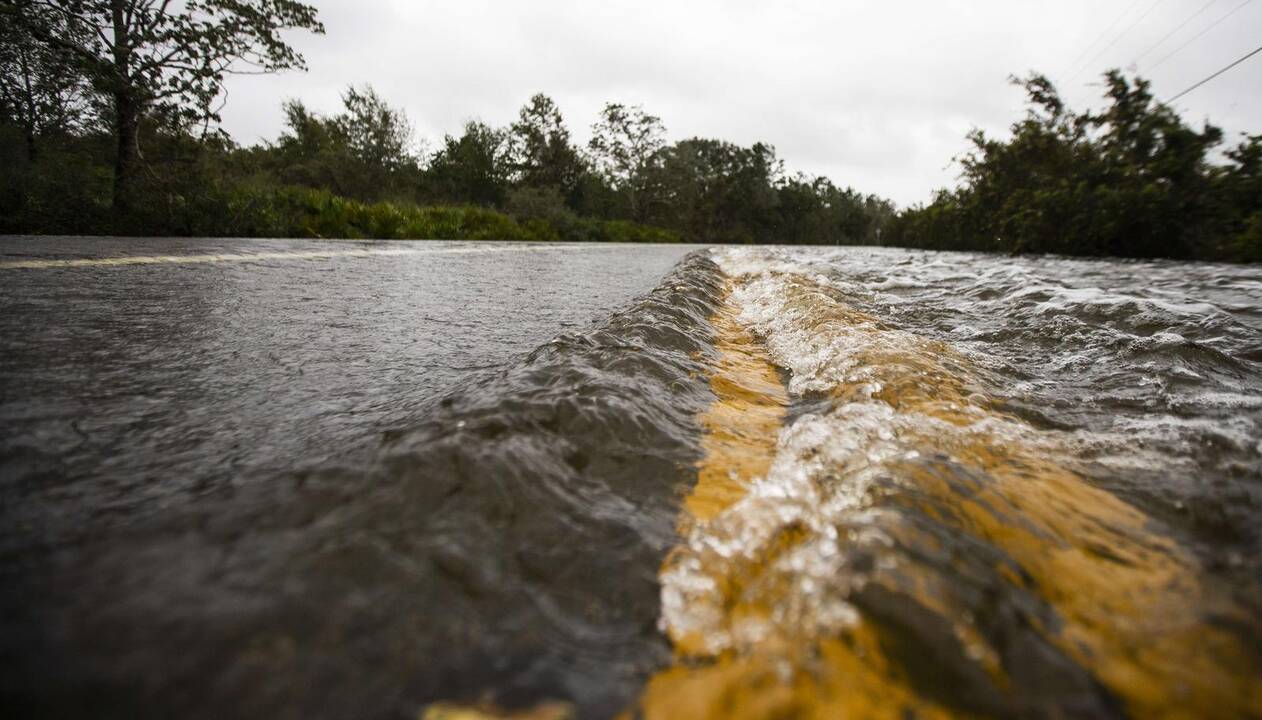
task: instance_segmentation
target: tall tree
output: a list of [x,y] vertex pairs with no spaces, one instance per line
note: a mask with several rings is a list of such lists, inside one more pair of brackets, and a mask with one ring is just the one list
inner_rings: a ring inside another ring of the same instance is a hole
[[472,203],[487,206],[501,206],[507,197],[510,169],[508,143],[504,132],[477,121],[469,121],[459,139],[447,134],[443,146],[431,159],[426,175],[431,194],[443,200]]
[[[209,122],[218,119],[214,101],[221,95],[226,76],[236,73],[264,73],[306,67],[303,58],[281,38],[284,30],[301,29],[324,33],[315,8],[296,0],[158,0],[0,0],[0,13],[10,17],[46,46],[72,56],[90,82],[110,99],[116,145],[113,200],[116,212],[125,213],[131,205],[131,181],[137,160],[140,121],[146,114],[160,112],[180,122]],[[64,24],[92,28],[91,34],[82,38],[57,32]]]
[[[9,123],[21,129],[26,145],[28,159],[34,161],[37,151],[37,142],[41,137],[69,132],[83,128],[90,113],[90,90],[68,53],[40,42],[13,16],[0,14],[0,122]],[[62,19],[47,13],[46,24],[57,29],[59,35],[86,40],[91,30],[81,25],[69,24]]]
[[389,171],[397,171],[416,164],[413,129],[405,112],[386,103],[369,84],[362,87],[351,86],[342,95],[345,111],[333,119],[334,125],[344,139],[352,154],[365,164]]
[[592,127],[593,134],[588,147],[597,169],[610,185],[626,195],[631,215],[635,220],[643,220],[647,213],[647,207],[654,185],[655,169],[660,165],[665,144],[666,130],[660,118],[646,113],[642,106],[628,106],[617,103],[607,103],[603,109],[599,120]]
[[287,182],[314,186],[363,200],[373,200],[397,196],[415,177],[419,164],[414,148],[412,127],[404,112],[387,104],[370,86],[349,87],[342,96],[345,111],[330,117],[310,111],[301,101],[292,100],[285,102],[286,129],[277,142],[278,175]]
[[550,97],[537,93],[520,111],[518,121],[512,124],[509,131],[510,146],[515,178],[519,184],[534,187],[555,187],[568,197],[573,192],[585,168],[582,158],[571,142],[571,137],[559,109]]
[[660,219],[661,224],[681,231],[700,242],[745,243],[778,241],[774,231],[778,198],[776,190],[783,174],[783,167],[772,146],[759,142],[747,148],[719,140],[692,138],[675,144],[666,150],[661,172],[666,200],[664,217]]
[[1209,124],[1196,128],[1185,123],[1171,107],[1154,99],[1148,81],[1113,70],[1104,75],[1106,104],[1098,111],[1075,112],[1067,108],[1048,79],[1036,74],[1012,81],[1026,91],[1028,107],[1025,117],[1012,125],[1007,139],[991,138],[977,130],[968,135],[972,148],[962,157],[962,183],[954,190],[939,193],[930,206],[906,210],[891,228],[894,242],[937,248],[1145,257],[1252,258],[1262,256],[1253,222],[1259,207],[1257,184],[1250,185],[1250,144],[1226,153],[1232,164],[1212,163],[1223,132]]

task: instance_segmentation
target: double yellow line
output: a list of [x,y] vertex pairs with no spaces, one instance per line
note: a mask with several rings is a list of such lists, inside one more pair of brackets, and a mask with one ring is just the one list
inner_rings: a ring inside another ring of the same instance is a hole
[[[952,346],[899,331],[843,304],[802,277],[783,285],[789,302],[810,303],[817,331],[844,330],[833,342],[851,342],[850,360],[863,369],[862,382],[840,382],[825,400],[839,432],[860,457],[832,467],[816,457],[820,485],[845,482],[848,472],[869,472],[892,481],[840,526],[869,527],[889,553],[862,579],[920,607],[956,638],[962,658],[997,698],[989,707],[996,712],[1031,712],[1030,699],[1022,698],[1012,663],[982,630],[985,618],[971,617],[980,607],[960,599],[957,569],[933,566],[905,551],[943,552],[939,539],[905,517],[931,518],[951,535],[998,550],[990,581],[1008,584],[1011,594],[1029,593],[1050,608],[1051,616],[1027,612],[1021,632],[1033,632],[1099,682],[1134,718],[1262,717],[1259,652],[1246,644],[1260,629],[1187,550],[1159,532],[1139,509],[1084,480],[1072,467],[1072,453],[987,398],[980,376]],[[759,481],[791,466],[785,426],[791,397],[763,341],[744,325],[731,291],[742,279],[730,278],[724,302],[711,318],[718,354],[709,381],[715,400],[700,416],[702,459],[679,521],[682,542],[662,565],[664,627],[675,649],[675,661],[652,677],[624,719],[657,720],[903,718],[946,718],[988,713],[985,703],[962,706],[947,693],[925,693],[923,676],[912,677],[907,648],[889,624],[858,609],[838,631],[822,633],[802,619],[803,586],[793,562],[812,551],[822,527],[791,519],[753,541],[742,535],[742,519]],[[571,718],[573,707],[548,703],[517,715],[436,704],[425,719]],[[877,430],[845,425],[864,413],[888,420]],[[671,621],[672,613],[702,617],[697,624]],[[840,534],[839,551],[865,539]],[[838,604],[852,599],[834,588]]]
[[[890,411],[892,440],[911,452],[866,462],[916,490],[871,500],[874,507],[894,503],[877,529],[903,546],[931,548],[937,540],[897,520],[900,511],[929,516],[959,534],[998,548],[1010,561],[993,568],[997,578],[1042,599],[1056,614],[1050,625],[1031,617],[1032,629],[1097,679],[1137,718],[1262,717],[1262,680],[1257,649],[1216,619],[1248,627],[1253,621],[1181,546],[1153,530],[1150,519],[1125,501],[1084,481],[1036,431],[976,391],[983,384],[968,371],[969,361],[944,344],[892,330],[839,302],[818,304],[823,294],[799,278],[784,290],[822,314],[821,325],[847,326],[859,350],[853,359],[866,372],[862,384],[840,384],[832,393],[832,413],[871,403]],[[731,629],[744,625],[763,628],[757,641],[714,645],[694,627],[666,623],[677,661],[652,678],[629,716],[649,720],[727,718],[928,718],[961,716],[967,712],[927,697],[916,687],[886,627],[859,612],[841,632],[822,638],[783,620],[802,592],[783,561],[819,531],[792,521],[755,547],[740,547],[740,534],[705,533],[728,522],[753,483],[770,472],[789,400],[778,369],[757,338],[742,326],[730,297],[712,318],[720,356],[709,382],[717,400],[700,418],[704,456],[679,526],[686,541],[664,562],[662,582],[686,564],[691,582],[704,584],[705,607],[690,610],[711,614],[702,627]],[[948,596],[952,578],[906,557],[897,572],[874,571],[868,582],[885,583],[948,624],[997,695],[1010,692],[1012,681],[998,649],[989,646],[972,611]],[[909,461],[907,457],[942,458],[979,480],[963,494],[933,462]],[[692,600],[664,595],[663,607]]]
[[[944,716],[937,708],[918,699],[914,691],[894,675],[875,632],[860,623],[841,638],[818,638],[816,643],[794,646],[793,638],[770,636],[763,645],[712,652],[708,638],[690,629],[667,628],[676,651],[676,663],[651,678],[636,708],[626,716],[655,720],[727,718],[904,718],[911,708],[921,717]],[[731,302],[731,280],[722,305],[711,319],[719,357],[709,382],[716,399],[700,418],[702,457],[694,490],[685,498],[679,532],[685,537],[714,521],[745,497],[752,483],[769,473],[790,399],[778,368],[761,342],[739,323],[740,308]],[[746,594],[747,585],[767,581],[772,573],[760,572],[803,538],[803,529],[790,525],[783,529],[760,557],[733,563],[722,561],[711,578],[725,597],[723,626],[729,628],[743,622],[767,621],[777,610],[766,601],[766,588]],[[685,547],[676,550],[664,563],[663,576],[680,563],[715,560],[696,556]],[[779,584],[769,594],[788,600],[789,587]]]

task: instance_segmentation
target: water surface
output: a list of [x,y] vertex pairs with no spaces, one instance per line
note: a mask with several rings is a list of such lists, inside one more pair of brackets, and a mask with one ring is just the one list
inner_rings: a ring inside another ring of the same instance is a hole
[[[996,256],[875,249],[733,248],[691,253],[650,289],[620,301],[595,324],[532,341],[533,351],[448,383],[351,464],[314,449],[316,461],[247,483],[227,483],[32,567],[10,555],[12,637],[8,691],[36,712],[91,708],[99,715],[437,717],[447,702],[513,709],[550,707],[597,719],[628,711],[644,717],[1149,717],[1262,715],[1262,521],[1262,274],[1244,266]],[[630,255],[579,265],[567,254],[560,276],[597,285],[629,272]],[[348,352],[353,358],[411,336],[407,309],[390,303],[389,331]],[[404,377],[391,395],[364,388],[384,408],[409,395]],[[488,307],[485,328],[501,327]]]

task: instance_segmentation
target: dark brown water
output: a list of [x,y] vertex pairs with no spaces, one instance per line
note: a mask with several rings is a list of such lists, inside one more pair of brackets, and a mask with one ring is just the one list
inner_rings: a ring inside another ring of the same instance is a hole
[[[32,715],[415,717],[436,701],[528,708],[559,700],[582,717],[609,717],[627,709],[647,717],[1168,717],[1262,715],[1262,508],[1262,275],[1254,268],[1197,264],[1067,260],[843,248],[825,250],[739,249],[691,254],[649,291],[586,328],[562,334],[498,368],[456,377],[350,464],[329,451],[299,470],[267,469],[265,482],[225,483],[70,546],[32,554],[31,539],[61,542],[36,525],[6,535],[21,551],[5,556],[5,697]],[[31,507],[26,496],[60,480],[52,470],[4,487],[7,517]],[[407,314],[395,318],[389,337],[408,337]],[[121,501],[141,491],[125,485],[114,489]],[[109,485],[86,472],[79,485]]]

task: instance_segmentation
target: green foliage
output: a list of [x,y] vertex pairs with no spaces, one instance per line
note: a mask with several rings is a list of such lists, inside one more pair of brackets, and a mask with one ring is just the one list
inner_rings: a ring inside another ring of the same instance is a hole
[[505,200],[510,184],[510,165],[505,133],[476,121],[470,121],[465,126],[463,134],[458,138],[447,135],[443,146],[431,160],[425,180],[430,195],[446,201],[499,207]]
[[1252,137],[1227,154],[1229,163],[1218,167],[1209,162],[1210,152],[1222,140],[1222,132],[1210,125],[1198,130],[1186,126],[1172,109],[1154,101],[1148,82],[1113,71],[1105,74],[1107,106],[1099,113],[1068,111],[1050,82],[1038,74],[1014,82],[1027,91],[1028,114],[1012,126],[1010,140],[995,140],[976,130],[968,136],[973,148],[961,159],[962,181],[958,190],[940,192],[929,206],[908,209],[893,223],[887,240],[894,244],[942,249],[967,249],[1028,253],[1248,260],[1257,247],[1251,219],[1262,210],[1262,189],[1259,185],[1259,140]]
[[586,168],[582,158],[572,143],[561,113],[552,99],[542,94],[537,94],[520,110],[518,121],[512,124],[507,135],[513,178],[518,184],[534,187],[554,187],[567,196],[573,192]]
[[677,242],[679,237],[669,232],[622,222],[603,222],[566,215],[533,217],[521,222],[503,213],[476,206],[422,206],[381,203],[368,204],[335,196],[327,192],[300,188],[289,188],[277,192],[263,200],[255,210],[261,230],[277,217],[285,224],[291,236],[342,238],[548,241],[565,240],[597,242],[612,241],[637,242]]
[[419,180],[419,162],[413,151],[414,144],[411,125],[405,113],[388,105],[369,85],[361,88],[351,86],[343,94],[344,111],[328,118],[312,112],[300,101],[292,100],[284,104],[286,123],[284,132],[270,152],[255,153],[256,166],[272,172],[282,184],[301,185],[329,190],[336,194],[362,200],[373,200],[406,196]]
[[655,191],[660,189],[657,183],[665,142],[665,128],[660,118],[646,113],[641,106],[630,107],[617,103],[607,103],[603,109],[599,120],[593,127],[588,149],[597,171],[608,184],[627,199],[629,213],[633,218],[644,219],[654,199]]
[[473,207],[428,207],[400,206],[388,203],[367,204],[332,195],[326,192],[303,189],[289,189],[276,193],[273,200],[278,214],[287,219],[291,234],[306,237],[333,238],[412,239],[517,240],[530,239],[517,223],[507,216],[485,209]]
[[328,116],[310,111],[300,100],[284,103],[285,129],[276,142],[242,149],[216,133],[195,135],[184,126],[154,115],[135,128],[135,143],[146,148],[142,165],[130,184],[139,202],[125,213],[110,212],[110,153],[120,134],[97,127],[39,141],[59,163],[30,161],[19,153],[20,128],[0,123],[0,150],[14,156],[0,193],[7,231],[135,234],[537,240],[603,242],[777,242],[800,243],[876,242],[891,212],[889,203],[836,187],[824,178],[786,177],[772,147],[762,144],[744,147],[715,140],[693,139],[667,146],[660,120],[639,108],[607,104],[588,158],[573,145],[558,108],[547,96],[536,95],[508,129],[470,121],[459,137],[448,136],[426,163],[414,153],[407,116],[365,86],[347,89],[341,112]]
[[846,244],[876,244],[880,243],[882,230],[894,216],[895,210],[891,203],[872,195],[865,196],[849,188],[839,188],[826,178],[811,178],[800,174],[784,181],[779,188],[778,222],[775,230],[781,242],[789,244],[831,243]]
[[[323,33],[315,8],[294,0],[191,0],[180,4],[143,0],[0,0],[0,13],[11,18],[48,47],[73,57],[85,77],[105,94],[126,94],[135,104],[135,113],[152,112],[160,107],[195,122],[214,117],[213,100],[221,94],[225,77],[242,65],[253,71],[271,72],[304,66],[303,58],[282,39],[282,32],[298,28]],[[105,31],[64,34],[65,27],[85,27]]]
[[938,192],[931,204],[896,213],[890,202],[816,177],[787,174],[773,147],[696,137],[668,145],[663,121],[636,105],[605,104],[585,153],[574,145],[560,109],[550,97],[537,93],[504,129],[472,121],[428,158],[417,152],[408,118],[366,85],[345,90],[342,113],[323,117],[296,100],[285,103],[286,128],[276,143],[241,149],[213,128],[225,77],[239,69],[268,72],[303,67],[303,58],[283,40],[290,29],[324,32],[313,7],[297,0],[73,0],[0,0],[0,232],[423,238],[652,242],[684,239],[703,243],[888,244],[927,248],[1262,261],[1262,136],[1252,136],[1217,156],[1223,133],[1212,126],[1189,128],[1171,108],[1155,101],[1147,81],[1106,73],[1104,110],[1073,113],[1043,76],[1014,80],[1027,94],[1027,111],[1003,140],[972,131],[958,188]]
[[[108,102],[115,143],[113,203],[117,222],[135,225],[140,218],[128,217],[137,207],[132,196],[142,119],[160,118],[165,125],[188,129],[199,123],[205,128],[219,117],[213,101],[222,94],[226,76],[244,67],[255,73],[305,67],[302,56],[286,43],[281,33],[297,28],[323,33],[315,8],[295,0],[190,0],[180,3],[133,0],[0,0],[0,14],[51,52],[71,60],[79,76]],[[66,32],[66,29],[88,28],[91,32]]]
[[650,217],[664,217],[667,227],[679,227],[689,238],[708,243],[780,242],[776,225],[778,206],[777,184],[783,168],[769,145],[759,144],[746,148],[718,140],[690,139],[676,144],[665,151],[659,177],[662,191],[658,206],[649,211]]
[[110,197],[112,174],[108,164],[109,152],[108,142],[94,137],[61,139],[56,142],[46,139],[37,158],[33,160],[27,156],[22,131],[14,126],[0,125],[0,165],[4,170],[0,175],[0,233],[83,234],[110,232]]
[[417,165],[417,161],[412,151],[413,133],[411,125],[403,111],[392,107],[379,97],[369,84],[362,87],[351,86],[342,95],[345,112],[331,119],[335,137],[346,146],[355,159],[368,166],[380,168],[389,172],[397,172]]
[[[29,160],[35,159],[40,138],[56,137],[82,130],[97,119],[87,82],[76,70],[74,57],[63,49],[40,42],[16,16],[0,12],[0,122],[22,130]],[[85,26],[71,22],[45,8],[33,8],[30,12],[39,18],[40,24],[53,30],[59,35],[83,41],[91,31]]]

